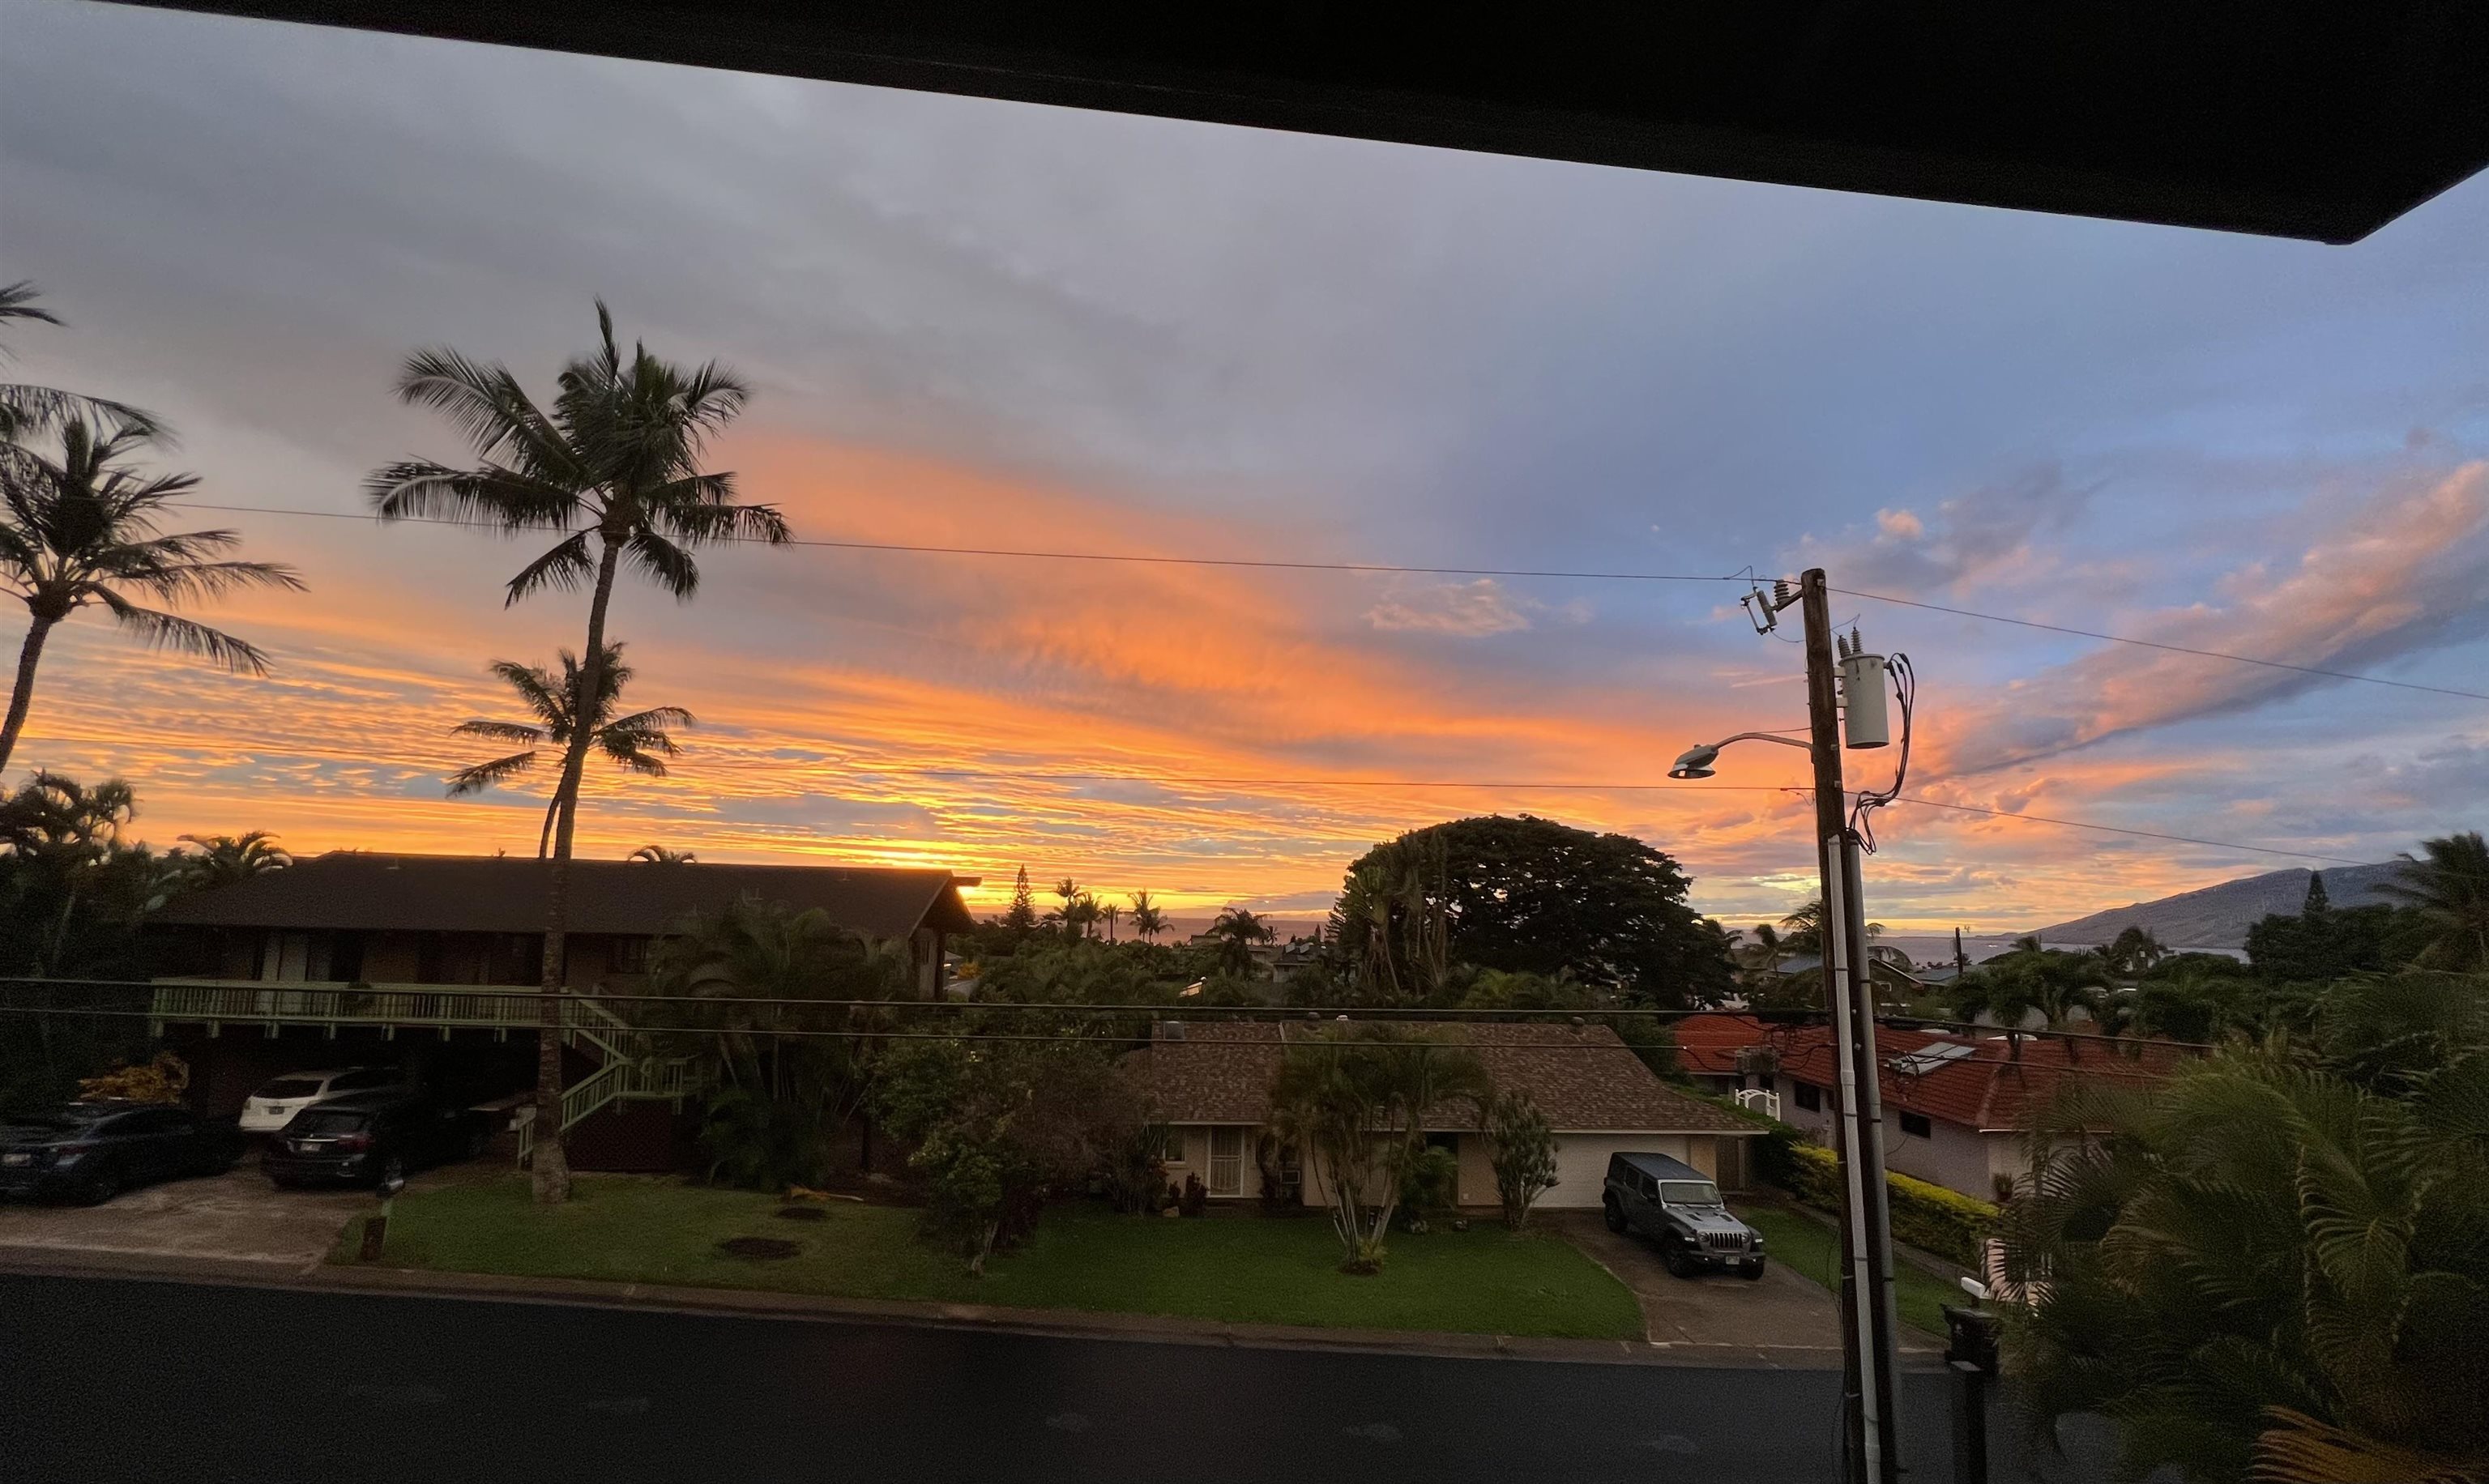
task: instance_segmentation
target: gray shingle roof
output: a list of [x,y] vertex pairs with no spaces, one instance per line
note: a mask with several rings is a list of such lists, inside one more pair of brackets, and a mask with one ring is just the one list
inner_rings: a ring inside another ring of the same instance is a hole
[[[340,850],[231,885],[177,898],[150,918],[157,924],[268,928],[536,932],[543,930],[550,863],[527,858],[375,854]],[[569,930],[594,934],[658,934],[671,930],[693,909],[717,909],[745,895],[823,911],[841,926],[884,938],[904,938],[921,927],[958,931],[974,926],[949,870],[818,866],[679,865],[576,860],[571,865]]]
[[[1473,1049],[1501,1090],[1528,1092],[1558,1131],[1756,1133],[1758,1126],[1664,1084],[1608,1027],[1534,1023],[1491,1025],[1416,1022],[1411,1025]],[[1161,1023],[1150,1047],[1130,1059],[1155,1099],[1159,1119],[1176,1124],[1261,1124],[1269,1115],[1268,1090],[1283,1057],[1282,1040],[1291,1044],[1311,1041],[1323,1027],[1300,1022],[1185,1022],[1181,1040],[1171,1039]],[[1447,1130],[1474,1124],[1462,1110],[1444,1109],[1427,1121]]]

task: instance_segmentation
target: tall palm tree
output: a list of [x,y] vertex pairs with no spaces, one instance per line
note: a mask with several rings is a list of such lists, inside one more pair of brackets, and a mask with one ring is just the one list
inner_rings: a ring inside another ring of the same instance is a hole
[[1781,960],[1788,951],[1776,926],[1766,923],[1756,925],[1750,934],[1752,942],[1746,956],[1748,967],[1776,975]]
[[1130,916],[1134,931],[1143,941],[1154,943],[1158,935],[1166,929],[1165,913],[1157,905],[1149,892],[1143,889],[1130,895]]
[[221,557],[241,540],[231,529],[159,535],[156,520],[166,503],[197,487],[193,474],[144,476],[123,461],[139,435],[74,419],[61,426],[57,455],[14,442],[0,457],[0,586],[25,603],[30,614],[5,724],[0,722],[0,769],[5,769],[25,723],[43,652],[50,631],[81,607],[100,606],[124,629],[150,645],[199,655],[236,671],[265,674],[266,656],[243,640],[158,608],[141,606],[132,593],[171,606],[256,585],[300,590],[303,585],[289,566]]
[[1103,922],[1106,931],[1106,939],[1109,944],[1116,942],[1116,928],[1125,909],[1110,901],[1096,905],[1097,916]]
[[236,883],[265,872],[285,869],[295,863],[291,854],[276,844],[276,836],[266,830],[252,830],[239,836],[181,834],[180,841],[199,847],[199,854],[183,856],[180,870],[185,884],[193,889],[204,889]]
[[[545,743],[566,748],[571,740],[584,675],[577,658],[566,649],[558,652],[563,675],[558,682],[545,669],[505,660],[494,662],[489,670],[505,681],[535,715],[533,724],[471,720],[452,728],[452,733],[523,744],[525,750],[460,770],[450,778],[447,792],[452,798],[473,793],[534,770]],[[668,775],[667,759],[681,753],[668,728],[697,726],[691,712],[676,706],[658,706],[618,718],[613,716],[622,690],[637,671],[621,661],[622,642],[606,645],[603,664],[597,667],[599,693],[591,714],[591,745],[621,769],[658,779]],[[540,835],[538,859],[545,858],[556,822],[555,805],[549,802]]]
[[[19,384],[0,384],[0,445],[14,444],[23,439],[58,427],[74,418],[143,437],[163,438],[166,431],[153,415],[120,403],[52,388]],[[0,324],[21,322],[62,326],[62,319],[36,304],[37,291],[31,280],[20,280],[0,286]],[[0,360],[8,357],[7,346],[0,344]]]
[[1212,924],[1208,933],[1219,943],[1220,967],[1230,972],[1241,974],[1249,972],[1253,965],[1250,950],[1253,945],[1271,943],[1275,937],[1274,930],[1258,915],[1246,909],[1231,906],[1221,911]]
[[[687,371],[637,346],[628,357],[619,351],[609,310],[599,300],[599,350],[565,365],[550,412],[535,404],[509,370],[441,348],[417,352],[404,366],[395,390],[403,402],[439,411],[467,437],[479,462],[463,469],[418,458],[374,471],[365,487],[382,520],[447,518],[486,522],[513,536],[531,531],[563,531],[562,538],[508,581],[505,601],[511,605],[543,589],[588,587],[584,694],[599,694],[608,608],[623,561],[680,601],[695,595],[701,577],[692,548],[730,538],[783,545],[790,532],[775,507],[737,502],[732,475],[699,468],[706,439],[739,413],[750,397],[745,385],[712,361]],[[559,1128],[560,1014],[571,860],[578,792],[592,733],[582,727],[567,740],[552,806],[556,811],[542,965],[537,1103],[540,1129]],[[534,1144],[533,1186],[539,1201],[563,1201],[570,1184],[558,1136]]]
[[2401,881],[2380,883],[2376,890],[2419,912],[2438,928],[2437,936],[2419,956],[2425,964],[2451,969],[2489,969],[2489,842],[2477,831],[2423,841],[2421,859],[2403,852]]

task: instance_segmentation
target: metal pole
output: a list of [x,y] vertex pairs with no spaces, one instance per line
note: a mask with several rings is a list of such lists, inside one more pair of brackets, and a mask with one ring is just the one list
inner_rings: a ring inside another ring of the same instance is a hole
[[1874,1106],[1875,1071],[1871,1055],[1862,1067],[1857,1031],[1862,1018],[1872,1030],[1872,1000],[1859,1004],[1864,917],[1859,914],[1843,774],[1834,646],[1824,571],[1811,568],[1800,578],[1819,869],[1825,911],[1821,930],[1824,997],[1833,1018],[1837,1105],[1836,1145],[1841,1174],[1843,1285],[1840,1307],[1844,1338],[1846,1443],[1843,1476],[1851,1484],[1894,1484],[1900,1469],[1892,1439],[1894,1349],[1889,1321],[1889,1244],[1878,1240],[1888,1227],[1870,1218],[1883,1204],[1880,1130],[1867,1110]]

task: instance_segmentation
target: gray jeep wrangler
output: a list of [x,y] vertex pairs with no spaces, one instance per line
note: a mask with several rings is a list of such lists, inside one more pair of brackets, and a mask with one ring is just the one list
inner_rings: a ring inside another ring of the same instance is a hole
[[1657,1243],[1668,1271],[1682,1278],[1712,1269],[1732,1268],[1747,1280],[1760,1279],[1765,1264],[1762,1236],[1729,1213],[1713,1181],[1680,1160],[1655,1153],[1619,1153],[1612,1156],[1606,1178],[1603,1204],[1606,1223],[1611,1232],[1639,1234]]

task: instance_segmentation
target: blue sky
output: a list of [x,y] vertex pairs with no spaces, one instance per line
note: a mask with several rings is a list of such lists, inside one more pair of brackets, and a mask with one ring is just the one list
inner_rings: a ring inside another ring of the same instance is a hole
[[[814,536],[1478,566],[1774,574],[1820,560],[1840,585],[2459,689],[2489,690],[2489,187],[2475,180],[2345,249],[42,0],[0,0],[0,278],[33,277],[72,326],[14,334],[18,376],[108,391],[166,413],[214,499],[351,512],[365,469],[455,442],[386,395],[396,361],[428,342],[504,359],[538,385],[592,332],[591,294],[666,355],[730,360],[760,394],[716,455]],[[801,852],[1081,875],[1209,905],[1318,906],[1364,842],[1446,813],[1526,809],[1641,835],[1685,858],[1703,904],[1737,920],[1786,908],[1812,860],[1800,806],[1772,794],[1169,785],[1199,775],[1648,784],[1698,736],[1799,722],[1795,649],[1752,635],[1718,585],[1201,573],[812,553],[718,555],[698,605],[623,600],[646,700],[683,699],[704,721],[681,776],[655,789],[607,785],[586,825],[597,850],[665,839],[723,859]],[[482,662],[578,643],[571,604],[501,609],[495,588],[527,555],[471,533],[206,513],[305,571],[313,592],[226,611],[281,662],[272,682],[232,681],[137,652],[90,620],[55,646],[21,761],[132,777],[152,833],[272,825],[298,845],[528,846],[529,795],[442,800],[447,723],[496,704]],[[1855,601],[1869,640],[1914,655],[1926,720],[1913,792],[1974,804],[2368,861],[2489,813],[2489,703],[2226,666]],[[1874,904],[1894,922],[2022,927],[2290,860],[1895,810]],[[1736,752],[1719,784],[1794,782],[1792,764]],[[1044,772],[1117,773],[1156,783],[1052,783]]]

